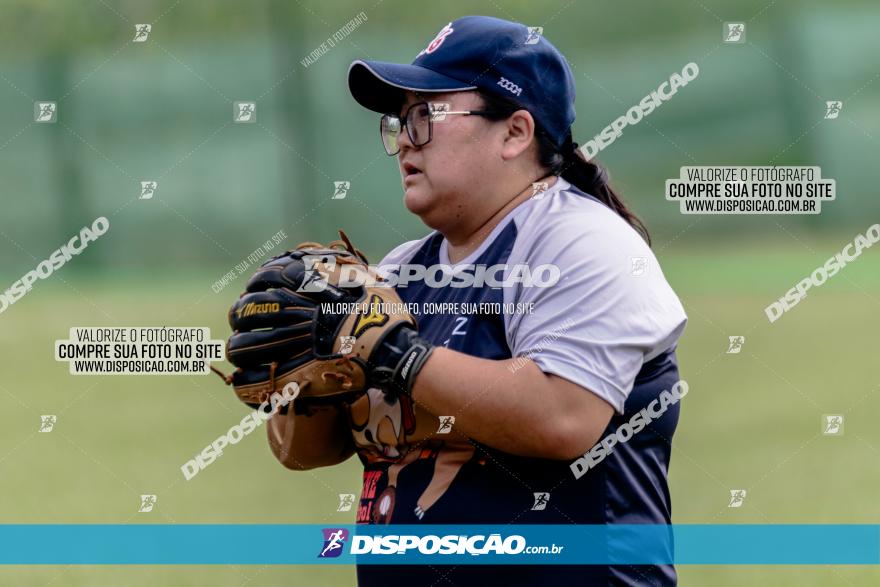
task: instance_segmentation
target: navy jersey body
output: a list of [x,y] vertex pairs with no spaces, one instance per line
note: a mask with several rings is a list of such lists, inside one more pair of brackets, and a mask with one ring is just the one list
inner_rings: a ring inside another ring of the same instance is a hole
[[[468,355],[497,360],[526,356],[544,371],[571,380],[608,401],[616,410],[605,434],[612,432],[680,380],[674,348],[687,320],[677,298],[667,284],[652,253],[632,228],[599,202],[560,179],[539,199],[530,200],[512,211],[473,254],[458,264],[450,264],[441,233],[396,248],[382,265],[467,266],[558,265],[558,281],[547,288],[521,282],[458,288],[415,281],[396,288],[403,301],[428,310],[416,315],[421,335],[431,342]],[[373,390],[350,406],[352,432],[365,473],[357,519],[360,524],[450,524],[497,524],[670,524],[671,506],[667,480],[671,441],[680,414],[677,403],[577,478],[568,461],[518,457],[457,434],[453,424],[443,432],[443,415],[431,414],[405,397],[389,405],[379,390]],[[421,585],[559,585],[676,585],[676,575],[672,566],[483,566],[393,566],[359,565],[359,586]],[[435,312],[443,304],[457,304],[468,312]],[[549,495],[543,508],[535,508],[536,493]],[[520,313],[507,312],[519,304]]]

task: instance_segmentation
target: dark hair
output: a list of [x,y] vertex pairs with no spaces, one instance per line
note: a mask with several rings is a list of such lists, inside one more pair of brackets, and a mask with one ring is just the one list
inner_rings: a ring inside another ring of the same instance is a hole
[[[538,152],[539,164],[546,169],[550,174],[560,176],[580,190],[597,198],[619,215],[637,231],[650,246],[651,242],[649,233],[645,225],[626,205],[609,183],[607,171],[600,164],[587,160],[573,142],[570,132],[562,146],[557,146],[547,133],[536,123],[536,137],[538,144]],[[503,120],[510,117],[516,111],[524,108],[513,99],[493,95],[478,91],[484,102],[483,109],[493,112],[485,117],[491,120]]]

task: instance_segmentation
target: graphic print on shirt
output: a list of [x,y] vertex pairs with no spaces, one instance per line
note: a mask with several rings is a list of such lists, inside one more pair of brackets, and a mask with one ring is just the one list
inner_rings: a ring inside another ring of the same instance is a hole
[[[361,506],[358,511],[356,523],[390,523],[395,506],[398,478],[403,469],[414,462],[424,459],[433,461],[433,475],[418,499],[413,513],[419,520],[442,497],[463,465],[473,456],[474,446],[465,438],[454,432],[443,433],[444,440],[437,440],[438,418],[415,404],[405,394],[389,402],[381,390],[371,388],[367,393],[352,404],[349,410],[352,432],[359,454],[366,465]],[[376,497],[379,470],[369,470],[369,465],[380,465],[390,463],[384,472],[387,477],[386,488]]]

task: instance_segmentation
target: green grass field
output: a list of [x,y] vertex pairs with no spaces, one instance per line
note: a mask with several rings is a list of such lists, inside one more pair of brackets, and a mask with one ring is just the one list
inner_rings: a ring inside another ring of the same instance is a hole
[[[245,410],[216,377],[72,376],[53,357],[53,341],[67,336],[69,326],[146,325],[210,326],[216,338],[226,338],[225,312],[242,284],[238,282],[218,295],[209,286],[225,269],[182,277],[75,276],[62,273],[38,287],[0,316],[0,348],[5,359],[0,394],[0,476],[4,488],[0,511],[4,523],[353,523],[354,513],[336,513],[337,493],[359,493],[360,479],[357,459],[330,469],[293,473],[276,464],[260,432],[251,435],[190,482],[184,480],[178,467],[245,414]],[[665,272],[684,302],[691,320],[678,352],[683,376],[690,384],[674,448],[670,474],[676,523],[880,523],[880,438],[874,418],[880,407],[880,382],[874,371],[880,327],[880,252],[870,250],[775,323],[768,323],[762,308],[827,259],[847,238],[810,245],[817,253],[796,246],[689,250],[675,245],[659,253]],[[352,567],[164,566],[0,567],[0,585],[212,585],[218,587],[252,585],[354,585]],[[870,567],[699,567],[679,567],[682,586],[847,586],[880,584],[880,571]],[[822,436],[819,422],[825,413],[845,414],[845,431],[842,437]],[[141,493],[157,493],[158,503],[152,513],[136,513]],[[743,508],[728,509],[729,489],[748,489]],[[53,433],[37,434],[41,413],[58,415]],[[726,354],[728,335],[746,335],[742,354]],[[279,547],[241,544],[242,549]]]

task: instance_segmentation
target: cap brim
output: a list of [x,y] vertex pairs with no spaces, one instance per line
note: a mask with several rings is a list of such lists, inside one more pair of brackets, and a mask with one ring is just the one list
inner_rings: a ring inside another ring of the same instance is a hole
[[476,89],[474,85],[464,83],[421,66],[408,64],[398,64],[385,62],[357,60],[351,64],[348,74],[348,83],[351,94],[358,103],[370,110],[381,113],[393,111],[403,103],[404,91],[443,92],[462,91]]

